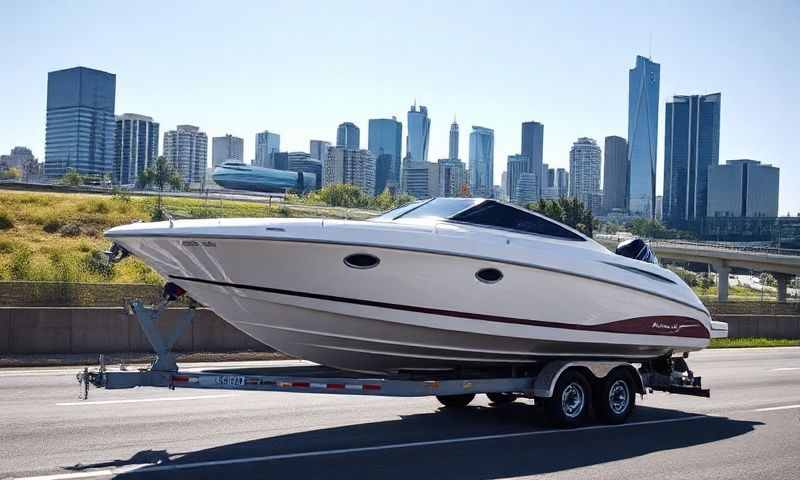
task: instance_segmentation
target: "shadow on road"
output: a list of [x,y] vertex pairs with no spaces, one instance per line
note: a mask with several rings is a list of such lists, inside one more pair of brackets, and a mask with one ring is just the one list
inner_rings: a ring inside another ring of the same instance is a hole
[[[488,479],[555,472],[632,458],[656,452],[702,445],[750,433],[759,423],[712,416],[682,421],[636,425],[632,424],[619,428],[549,431],[531,405],[517,403],[500,408],[474,407],[454,411],[442,409],[436,412],[406,416],[397,420],[359,424],[301,432],[220,446],[184,454],[145,450],[126,460],[116,460],[90,465],[77,465],[68,469],[78,470],[158,462],[155,470],[149,467],[117,476],[122,479],[141,478],[297,478],[395,478],[440,477],[466,479]],[[538,431],[546,433],[505,438],[494,438],[434,445],[414,446],[347,453],[339,453],[191,467],[190,464],[302,453],[503,434]],[[693,416],[682,412],[640,406],[631,423]]]

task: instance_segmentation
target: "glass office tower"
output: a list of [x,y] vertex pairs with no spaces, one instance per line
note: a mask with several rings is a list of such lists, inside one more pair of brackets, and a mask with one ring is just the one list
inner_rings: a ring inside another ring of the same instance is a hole
[[629,213],[634,216],[649,218],[655,218],[655,189],[657,158],[656,153],[658,122],[658,107],[660,76],[660,65],[644,57],[637,56],[635,68],[629,70],[628,155],[630,168]]
[[491,197],[493,186],[493,165],[494,143],[494,130],[478,126],[472,126],[473,130],[470,134],[469,163],[470,183],[471,194],[476,197]]
[[406,154],[408,160],[412,162],[425,162],[428,158],[428,152],[431,120],[428,116],[428,111],[426,106],[420,106],[418,110],[415,104],[410,109],[407,114],[407,129],[408,127]]
[[400,183],[402,132],[402,123],[398,121],[395,116],[390,119],[370,119],[368,126],[368,150],[376,157],[376,167],[375,190],[376,194],[382,193],[387,186],[399,187]]
[[77,67],[48,73],[45,155],[45,175],[50,178],[61,177],[69,169],[74,169],[79,173],[85,175],[104,175],[112,172],[114,163],[115,107],[115,88],[116,78],[114,74],[83,67]]

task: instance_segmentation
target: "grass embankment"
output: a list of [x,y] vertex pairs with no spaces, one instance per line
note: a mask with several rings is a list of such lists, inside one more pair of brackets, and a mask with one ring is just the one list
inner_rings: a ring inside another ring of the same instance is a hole
[[779,347],[800,346],[800,339],[781,339],[759,338],[723,338],[721,339],[712,339],[711,341],[710,348],[742,348],[765,347]]
[[[111,227],[136,221],[150,219],[156,202],[155,197],[115,196],[107,195],[0,190],[0,281],[37,281],[91,283],[131,283],[160,284],[163,279],[141,261],[130,257],[112,267],[103,263],[102,252],[109,248],[110,242],[102,237],[102,232]],[[254,202],[164,197],[164,209],[177,218],[270,217],[313,217],[317,216],[338,217],[352,216],[352,212],[340,209],[275,204],[271,206]]]

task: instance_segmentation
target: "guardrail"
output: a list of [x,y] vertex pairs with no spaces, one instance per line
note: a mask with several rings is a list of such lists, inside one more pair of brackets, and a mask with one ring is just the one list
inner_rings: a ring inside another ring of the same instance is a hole
[[[658,239],[642,237],[647,243],[654,247],[660,246],[665,247],[690,248],[699,249],[713,249],[729,251],[745,252],[757,254],[791,256],[800,256],[800,250],[796,249],[788,249],[769,247],[751,246],[733,243],[734,242],[716,242],[669,239]],[[624,236],[601,234],[596,234],[594,238],[600,240],[610,240],[620,242],[634,238],[631,236]]]

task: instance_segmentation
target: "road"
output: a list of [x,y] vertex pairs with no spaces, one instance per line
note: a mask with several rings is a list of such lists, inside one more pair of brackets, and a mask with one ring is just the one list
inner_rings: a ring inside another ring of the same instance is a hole
[[432,398],[388,398],[253,392],[147,389],[90,392],[89,402],[79,402],[74,368],[0,369],[0,478],[44,476],[50,480],[73,478],[298,478],[444,478],[477,479],[541,477],[561,479],[678,478],[743,478],[796,479],[800,470],[800,348],[703,351],[692,355],[689,364],[712,390],[711,400],[658,393],[646,396],[627,425],[613,427],[594,425],[574,430],[552,430],[544,425],[539,411],[522,400],[505,407],[491,407],[482,395],[465,411],[444,411]]

